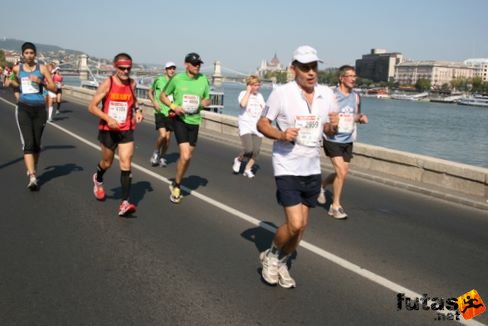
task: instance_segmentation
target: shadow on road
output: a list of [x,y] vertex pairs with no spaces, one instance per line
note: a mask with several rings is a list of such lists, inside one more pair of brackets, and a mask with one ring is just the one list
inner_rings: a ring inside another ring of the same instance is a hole
[[208,179],[195,175],[191,175],[182,179],[182,185],[192,190],[195,190],[203,186],[203,187],[207,186],[208,182]]
[[44,167],[43,173],[39,175],[38,179],[40,184],[44,184],[52,180],[52,179],[68,175],[69,174],[76,171],[81,171],[85,170],[82,167],[77,165],[73,163],[66,163],[68,164],[58,165],[49,166],[45,168]]
[[[248,229],[241,233],[241,236],[245,239],[254,243],[256,247],[258,252],[261,252],[269,248],[274,237],[274,233],[268,230],[263,228],[262,226],[259,226]],[[272,227],[277,228],[277,226],[270,222],[262,222],[259,224],[265,224]]]
[[[76,147],[77,146],[69,145],[48,145],[42,147],[41,158],[42,161],[42,152],[47,151],[45,150],[60,149],[72,149]],[[23,162],[23,156],[22,156],[2,164],[0,164],[0,169],[2,169],[15,164],[19,162]],[[19,152],[23,151],[20,148]]]
[[11,165],[13,165],[19,162],[22,162],[23,160],[23,156],[18,158],[17,158],[8,162],[4,163],[0,165],[0,169],[6,168],[7,167]]
[[[145,194],[154,190],[150,182],[144,181],[138,181],[140,182],[132,183],[130,193],[130,199],[129,201],[137,206],[140,201],[144,198]],[[122,195],[122,188],[120,186],[110,189],[112,193],[109,196],[107,193],[107,198],[114,199],[121,199]]]
[[[265,222],[260,222],[260,226],[248,229],[241,233],[241,236],[245,239],[254,243],[257,249],[258,253],[260,253],[270,248],[275,234],[270,230],[270,226],[276,230],[278,228],[273,222],[263,221]],[[292,263],[297,257],[297,253],[295,250],[290,256],[287,263],[289,269],[291,269]],[[262,267],[257,268],[257,273],[261,276]],[[263,280],[261,281],[266,284],[268,284]]]
[[179,154],[178,152],[174,152],[172,153],[168,153],[163,156],[166,160],[168,165],[174,163],[178,160],[179,156]]

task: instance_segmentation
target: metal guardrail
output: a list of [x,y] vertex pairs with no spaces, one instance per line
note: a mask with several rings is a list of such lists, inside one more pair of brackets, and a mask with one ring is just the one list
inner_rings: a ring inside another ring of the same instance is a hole
[[[210,93],[210,98],[211,104],[203,109],[207,111],[222,114],[224,107],[224,93],[219,91],[212,90]],[[137,98],[142,99],[149,99],[148,95],[149,87],[145,85],[139,85],[139,83],[136,87],[135,94]],[[98,86],[98,82],[90,81],[81,81],[81,87],[87,89],[96,90]]]

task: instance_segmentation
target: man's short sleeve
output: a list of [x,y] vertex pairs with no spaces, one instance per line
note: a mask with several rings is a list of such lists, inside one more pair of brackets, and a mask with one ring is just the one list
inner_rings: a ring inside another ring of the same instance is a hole
[[163,90],[163,91],[166,96],[170,95],[174,92],[175,88],[175,78],[171,78],[166,84]]
[[273,90],[269,97],[264,110],[263,111],[262,116],[265,117],[271,121],[274,121],[278,116],[282,108],[281,99],[278,88],[277,90]]

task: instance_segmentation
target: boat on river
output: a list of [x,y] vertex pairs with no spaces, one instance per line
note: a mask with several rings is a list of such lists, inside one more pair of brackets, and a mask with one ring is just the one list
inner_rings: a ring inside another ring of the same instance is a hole
[[488,96],[475,95],[473,96],[465,97],[458,100],[456,104],[472,106],[484,107],[488,107]]
[[410,94],[405,94],[395,93],[391,94],[390,98],[392,99],[399,100],[418,101],[422,99],[427,97],[430,94],[427,92],[422,92],[424,93]]

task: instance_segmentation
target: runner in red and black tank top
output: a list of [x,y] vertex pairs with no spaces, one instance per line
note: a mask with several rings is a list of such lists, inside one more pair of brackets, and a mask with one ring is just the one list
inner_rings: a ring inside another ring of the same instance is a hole
[[114,59],[115,74],[100,85],[89,105],[89,111],[100,119],[98,126],[99,132],[98,138],[100,142],[102,158],[98,164],[96,172],[92,177],[94,197],[98,200],[105,200],[105,191],[103,185],[103,175],[113,164],[116,149],[118,151],[121,174],[120,179],[122,190],[122,200],[118,212],[119,217],[135,212],[136,206],[129,202],[130,189],[132,180],[131,165],[135,147],[134,142],[134,135],[135,124],[143,120],[142,111],[137,108],[137,100],[134,95],[135,83],[129,76],[132,65],[132,58],[127,53],[119,53]]
[[[135,129],[135,118],[133,112],[135,101],[133,90],[133,80],[130,78],[128,83],[118,84],[116,81],[118,77],[110,76],[110,88],[108,93],[103,100],[103,112],[112,118],[116,120],[119,126],[118,130],[122,131],[133,130]],[[99,123],[99,130],[115,130],[108,126],[107,121],[102,118]]]

